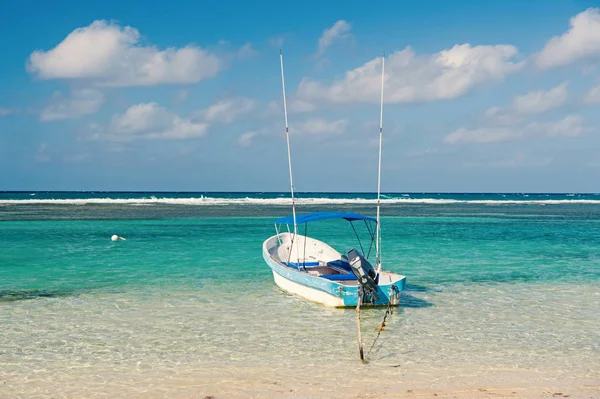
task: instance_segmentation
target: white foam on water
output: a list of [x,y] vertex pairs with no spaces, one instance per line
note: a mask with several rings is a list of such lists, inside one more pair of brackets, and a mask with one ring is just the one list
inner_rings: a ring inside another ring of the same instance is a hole
[[[286,206],[291,204],[291,198],[229,198],[207,197],[185,198],[158,198],[153,196],[149,198],[121,198],[117,199],[109,198],[63,199],[38,199],[0,200],[0,205],[28,205],[86,205],[90,204],[139,205],[166,204],[173,205],[214,206],[239,205],[277,205]],[[490,205],[554,205],[577,204],[600,204],[600,200],[584,199],[559,199],[537,200],[465,200],[430,198],[388,198],[380,200],[382,204],[467,204]],[[300,205],[319,205],[376,204],[377,199],[353,198],[315,198],[296,198],[296,203]]]

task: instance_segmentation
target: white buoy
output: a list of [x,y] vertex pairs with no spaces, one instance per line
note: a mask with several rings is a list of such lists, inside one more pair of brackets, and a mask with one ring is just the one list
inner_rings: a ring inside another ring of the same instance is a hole
[[111,240],[113,241],[117,241],[119,238],[119,236],[117,235],[112,235]]

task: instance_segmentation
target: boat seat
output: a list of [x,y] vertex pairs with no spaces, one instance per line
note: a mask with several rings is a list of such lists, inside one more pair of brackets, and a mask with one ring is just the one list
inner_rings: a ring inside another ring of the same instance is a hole
[[315,262],[299,262],[301,263],[295,262],[281,262],[285,265],[291,268],[297,269],[298,271],[299,267],[299,266],[305,268],[315,267],[319,266],[319,262],[317,261]]
[[341,273],[350,274],[352,274],[351,268],[348,262],[340,259],[332,261],[331,261],[327,263],[327,266]]
[[353,274],[327,274],[323,275],[318,276],[333,281],[348,281],[357,280],[357,277]]

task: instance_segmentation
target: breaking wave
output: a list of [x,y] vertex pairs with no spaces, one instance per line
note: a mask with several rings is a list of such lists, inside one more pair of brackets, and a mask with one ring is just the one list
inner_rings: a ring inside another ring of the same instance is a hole
[[[153,197],[147,198],[90,198],[68,199],[8,199],[0,200],[0,205],[6,205],[17,204],[21,205],[28,204],[34,205],[38,204],[49,205],[53,204],[60,205],[88,205],[92,204],[125,205],[152,205],[157,204],[203,206],[254,205],[286,206],[291,204],[290,198],[230,198],[208,197],[183,198],[168,197],[162,198]],[[410,198],[404,196],[397,198],[386,197],[381,200],[381,204],[468,204],[491,205],[550,205],[573,204],[600,204],[600,199],[462,199],[436,198]],[[296,203],[300,205],[334,205],[357,204],[376,204],[377,199],[359,198],[324,198],[315,197],[311,198],[296,198]]]

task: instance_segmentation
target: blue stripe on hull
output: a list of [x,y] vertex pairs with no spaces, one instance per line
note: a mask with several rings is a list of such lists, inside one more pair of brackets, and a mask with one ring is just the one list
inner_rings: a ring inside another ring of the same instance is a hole
[[[263,250],[263,257],[268,266],[277,274],[286,279],[301,285],[322,291],[329,294],[343,299],[344,306],[356,306],[358,301],[358,286],[347,286],[336,282],[297,271],[281,265],[276,262]],[[395,285],[400,292],[404,289],[406,277],[404,277],[397,281],[389,284],[378,286],[379,301],[374,302],[374,305],[387,305],[389,301],[389,297],[392,292],[392,285]]]

